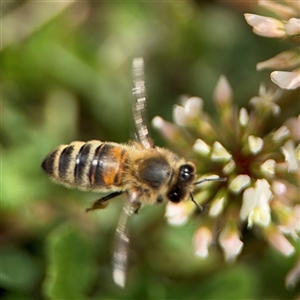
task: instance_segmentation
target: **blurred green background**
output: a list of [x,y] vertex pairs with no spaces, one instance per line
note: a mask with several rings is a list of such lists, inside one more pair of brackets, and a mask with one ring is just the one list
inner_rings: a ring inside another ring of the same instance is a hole
[[[114,285],[111,276],[111,261],[114,232],[124,199],[120,197],[112,202],[106,210],[87,213],[83,210],[100,195],[72,190],[53,184],[42,172],[40,165],[45,156],[56,146],[76,140],[98,139],[104,141],[124,142],[132,138],[131,101],[131,64],[134,57],[143,56],[145,60],[149,118],[159,115],[171,121],[172,107],[183,94],[203,97],[206,110],[213,115],[212,100],[213,89],[220,75],[224,74],[232,85],[237,103],[244,106],[251,97],[256,95],[261,80],[269,84],[269,72],[256,72],[255,63],[271,57],[289,47],[285,43],[255,36],[243,17],[244,12],[259,13],[255,2],[196,1],[136,2],[124,1],[40,2],[12,1],[2,3],[2,33],[1,56],[2,81],[1,146],[1,299],[249,299],[288,299],[297,294],[297,289],[287,291],[284,286],[284,277],[292,265],[291,261],[272,251],[257,254],[255,250],[244,253],[234,265],[226,265],[216,247],[205,261],[193,256],[192,237],[197,225],[196,218],[181,228],[168,226],[164,217],[164,205],[144,207],[133,221],[132,228],[128,282],[126,289],[122,290]],[[153,131],[156,143],[163,147],[164,141]]]

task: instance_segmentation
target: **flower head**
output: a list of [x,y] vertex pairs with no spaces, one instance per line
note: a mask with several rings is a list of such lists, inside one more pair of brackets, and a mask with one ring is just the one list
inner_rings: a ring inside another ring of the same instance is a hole
[[[237,108],[233,101],[233,92],[227,79],[222,75],[216,86],[213,97],[217,112],[216,122],[204,111],[204,100],[194,97],[186,100],[182,106],[176,106],[173,113],[174,124],[155,118],[160,122],[154,122],[156,127],[181,154],[195,163],[198,173],[205,177],[215,174],[227,178],[227,182],[214,182],[196,187],[193,193],[195,201],[205,208],[194,236],[195,255],[205,258],[214,245],[213,241],[218,242],[226,261],[234,262],[242,252],[244,246],[242,232],[247,230],[264,239],[273,248],[285,256],[293,255],[295,251],[294,242],[299,243],[300,237],[300,205],[299,201],[300,169],[300,116],[295,116],[280,124],[279,116],[286,106],[278,104],[284,95],[281,90],[270,90],[261,84],[258,96],[252,97],[246,107]],[[300,22],[298,1],[286,1],[282,4],[274,1],[258,0],[260,5],[273,12],[276,17],[268,17],[251,14],[245,14],[246,21],[252,26],[255,33],[262,36],[288,39],[299,44]],[[297,89],[300,85],[300,55],[299,48],[285,51],[268,60],[257,64],[257,69],[271,68],[277,70],[271,73],[271,80],[283,89]],[[193,207],[178,203],[177,214],[170,214],[170,210],[175,212],[174,204],[168,204],[166,216],[170,223],[185,223],[192,215]],[[300,272],[291,270],[286,279],[286,285],[293,285],[300,277]]]
[[[299,241],[300,223],[296,220],[299,216],[299,211],[300,138],[299,133],[300,117],[296,117],[286,120],[283,124],[274,122],[270,123],[270,118],[280,115],[281,110],[276,102],[280,94],[266,90],[264,86],[260,87],[259,96],[250,99],[250,109],[242,108],[238,110],[233,101],[233,93],[230,87],[223,88],[230,83],[223,76],[217,85],[214,99],[218,115],[215,122],[206,114],[203,108],[203,99],[200,106],[193,104],[197,108],[197,114],[191,112],[189,107],[197,97],[190,101],[188,99],[183,106],[174,107],[174,123],[167,122],[161,119],[156,127],[183,156],[192,160],[197,167],[197,171],[201,178],[213,176],[227,177],[227,182],[208,182],[195,187],[193,192],[194,200],[204,208],[199,225],[194,235],[194,247],[196,255],[204,258],[208,256],[210,248],[214,246],[213,241],[217,241],[224,255],[226,261],[232,262],[238,258],[244,246],[242,232],[246,230],[253,230],[253,234],[263,236],[270,246],[286,256],[291,255],[295,250],[290,240]],[[191,217],[196,209],[191,200],[187,202],[176,204],[168,203],[166,214],[169,223],[179,225],[184,223]],[[227,90],[227,96],[223,98],[219,91],[220,87]],[[165,132],[172,132],[171,136]]]

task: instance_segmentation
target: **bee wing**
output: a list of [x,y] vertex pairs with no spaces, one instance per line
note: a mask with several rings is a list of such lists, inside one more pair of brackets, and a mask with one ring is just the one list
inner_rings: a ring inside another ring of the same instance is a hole
[[115,240],[115,250],[113,256],[113,279],[115,283],[119,286],[123,288],[125,285],[126,279],[127,265],[128,255],[129,237],[128,233],[129,229],[129,222],[131,217],[134,213],[134,206],[129,201],[128,204],[124,205],[123,209],[121,213],[116,231]]
[[139,141],[146,148],[154,148],[154,144],[151,137],[149,129],[147,125],[148,124],[146,114],[147,97],[146,92],[145,86],[144,71],[144,63],[143,58],[135,58],[132,65],[133,79],[134,86],[132,90],[133,98],[134,98],[134,102],[132,106],[134,122],[136,131],[136,136]]

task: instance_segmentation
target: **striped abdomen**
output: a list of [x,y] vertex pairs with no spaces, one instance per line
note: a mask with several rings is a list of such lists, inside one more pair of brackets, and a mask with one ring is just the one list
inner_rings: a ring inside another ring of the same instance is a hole
[[61,145],[56,149],[43,161],[42,166],[47,175],[57,182],[68,186],[75,187],[86,190],[108,190],[122,186],[123,173],[128,161],[128,152],[123,148],[116,144],[104,143],[100,141],[78,142],[79,141],[66,145]]

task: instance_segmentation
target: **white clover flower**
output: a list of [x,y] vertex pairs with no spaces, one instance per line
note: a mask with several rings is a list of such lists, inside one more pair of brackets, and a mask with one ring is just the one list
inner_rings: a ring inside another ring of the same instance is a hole
[[274,18],[262,16],[259,15],[246,13],[244,16],[248,24],[253,27],[253,32],[257,34],[258,35],[268,37],[274,37],[278,38],[280,37],[284,37],[286,34],[284,26],[284,23]]
[[286,184],[283,183],[279,181],[275,180],[272,183],[272,190],[276,196],[277,195],[280,196],[285,194],[287,190],[287,188]]
[[249,119],[249,115],[247,111],[243,106],[240,110],[239,115],[239,122],[242,127],[244,127],[248,125]]
[[174,120],[176,124],[183,126],[187,124],[188,122],[188,117],[187,117],[185,112],[184,107],[177,105],[174,106],[173,115],[173,120]]
[[288,137],[290,133],[289,128],[288,130],[287,126],[282,126],[274,132],[272,136],[273,141],[277,143],[279,143],[284,139]]
[[233,193],[237,194],[241,192],[243,190],[248,186],[250,185],[251,179],[248,175],[244,174],[239,174],[241,175],[236,176],[231,182],[229,186],[229,188]]
[[211,159],[214,161],[228,161],[232,157],[230,153],[225,149],[221,143],[217,142],[216,141],[213,145],[213,151],[212,149]]
[[188,98],[184,106],[184,108],[186,112],[186,114],[190,116],[190,118],[197,118],[202,114],[203,104],[203,100],[199,97],[191,97],[189,98]]
[[294,207],[290,209],[288,216],[285,221],[285,224],[281,224],[278,226],[282,233],[287,234],[294,238],[294,240],[297,240],[299,236],[300,230],[300,206],[299,204]]
[[273,92],[272,90],[266,90],[265,86],[261,85],[259,89],[259,96],[253,97],[250,99],[249,103],[253,105],[256,109],[270,111],[275,116],[279,115],[281,111],[280,107],[275,103],[278,98],[279,94],[280,96],[280,91]]
[[178,128],[173,124],[164,120],[164,119],[158,116],[157,116],[152,119],[152,123],[153,127],[159,129],[165,138],[172,141],[177,139],[180,134]]
[[173,203],[169,201],[167,204],[166,209],[165,216],[167,220],[170,225],[180,226],[185,224],[188,220],[188,219],[191,209],[189,202]]
[[193,144],[193,149],[195,152],[205,156],[210,154],[211,148],[211,147],[206,144],[202,139],[197,139],[194,145]]
[[261,168],[261,170],[265,175],[269,175],[273,176],[275,173],[275,167],[276,163],[275,160],[271,159],[266,160],[263,164],[262,164],[260,168]]
[[284,123],[287,127],[289,131],[290,135],[290,138],[297,141],[300,141],[300,113],[298,116],[292,117],[286,120]]
[[295,89],[299,87],[300,85],[300,69],[290,72],[286,71],[275,71],[271,73],[271,80],[281,88],[284,89]]
[[257,64],[256,66],[257,70],[260,70],[268,68],[273,68],[280,69],[291,68],[299,66],[299,51],[294,50],[290,50],[288,51],[284,51],[269,59],[258,63]]
[[248,138],[248,142],[249,148],[251,153],[256,155],[257,154],[262,150],[264,144],[263,139],[259,138],[261,137],[256,137],[252,135],[251,134]]
[[226,77],[225,76],[221,76],[219,79],[215,88],[214,95],[214,99],[216,103],[222,107],[223,106],[230,103],[233,97],[233,95],[231,87]]
[[173,118],[176,124],[183,126],[187,125],[196,118],[197,120],[199,117],[199,113],[200,115],[202,110],[203,104],[203,100],[197,97],[190,97],[186,102],[184,106],[180,106],[176,105],[174,108],[173,113]]
[[240,217],[242,221],[248,218],[248,228],[251,228],[255,224],[260,226],[265,227],[269,225],[271,221],[270,209],[269,202],[272,196],[272,192],[271,192],[269,183],[264,179],[258,179],[255,184],[255,187],[252,187],[245,190],[243,194],[243,201],[242,206],[240,212]]
[[223,196],[224,197],[219,197],[213,200],[208,214],[212,217],[216,217],[221,214],[224,208],[225,202],[225,197]]
[[281,148],[282,151],[285,158],[285,161],[288,162],[288,171],[290,172],[294,172],[298,170],[298,162],[296,157],[295,148],[294,142],[292,140],[288,140]]
[[296,285],[298,281],[299,283],[300,277],[300,256],[299,256],[295,264],[291,270],[290,270],[286,276],[285,280],[285,284],[287,288],[294,288]]
[[213,240],[213,238],[212,231],[207,227],[203,226],[198,229],[197,230],[194,235],[194,242],[193,240],[195,255],[199,256],[197,257],[205,258],[208,256],[209,252],[208,250]]
[[296,147],[294,153],[295,153],[295,157],[300,164],[300,142]]
[[241,252],[244,244],[243,243],[240,239],[237,231],[235,226],[227,225],[221,232],[219,236],[219,243],[224,252],[225,258],[228,262],[234,262],[236,258]]
[[236,164],[234,160],[232,158],[223,168],[224,175],[225,174],[227,175],[233,172],[236,166]]
[[271,227],[267,229],[265,234],[266,234],[267,239],[269,242],[273,247],[284,255],[287,256],[289,256],[295,252],[295,248],[294,247],[282,233],[276,228],[272,226]]
[[300,19],[298,18],[292,18],[288,20],[288,21],[285,25],[286,33],[289,35],[296,35],[300,34]]

